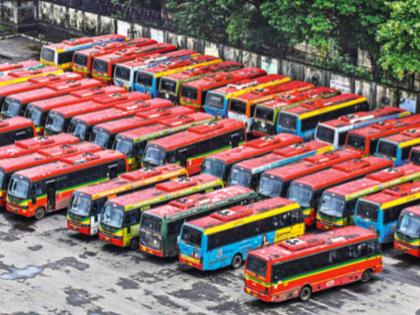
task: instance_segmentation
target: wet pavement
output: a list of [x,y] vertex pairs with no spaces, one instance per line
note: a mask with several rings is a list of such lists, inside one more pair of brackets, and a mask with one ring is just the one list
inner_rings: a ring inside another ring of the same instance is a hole
[[242,292],[243,286],[242,270],[226,270],[203,273],[193,270],[187,272],[181,269],[175,260],[162,260],[136,252],[105,245],[96,239],[77,235],[65,229],[65,217],[63,213],[51,215],[39,222],[18,217],[1,211],[0,218],[0,314],[222,314],[240,315],[245,314],[378,314],[420,314],[420,265],[418,260],[398,253],[390,248],[385,249],[384,272],[367,285],[356,283],[315,294],[312,300],[306,303],[295,301],[278,304],[265,304]]

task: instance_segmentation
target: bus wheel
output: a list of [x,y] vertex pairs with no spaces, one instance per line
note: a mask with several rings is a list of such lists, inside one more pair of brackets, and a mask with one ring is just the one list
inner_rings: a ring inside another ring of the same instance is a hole
[[243,258],[242,258],[241,254],[237,254],[233,257],[231,265],[233,269],[237,269],[241,266],[243,262]]
[[311,298],[312,294],[312,290],[310,286],[308,285],[307,285],[303,287],[300,292],[299,295],[300,300],[304,302],[308,301]]
[[362,283],[366,283],[370,281],[372,278],[372,272],[369,268],[368,270],[365,270],[360,280]]
[[46,213],[45,209],[42,207],[38,208],[37,207],[35,214],[35,218],[38,220],[40,220],[44,218]]
[[139,247],[139,240],[137,238],[133,238],[130,242],[130,244],[129,245],[132,250],[137,250]]

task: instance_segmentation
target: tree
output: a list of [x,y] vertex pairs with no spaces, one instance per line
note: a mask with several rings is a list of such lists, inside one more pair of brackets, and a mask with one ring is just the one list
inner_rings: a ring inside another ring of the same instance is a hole
[[416,73],[420,73],[420,0],[404,0],[400,1],[391,2],[387,4],[391,11],[391,17],[379,28],[377,38],[383,45],[380,61],[381,66],[386,70],[391,71],[397,78],[402,79],[407,75],[411,75]]

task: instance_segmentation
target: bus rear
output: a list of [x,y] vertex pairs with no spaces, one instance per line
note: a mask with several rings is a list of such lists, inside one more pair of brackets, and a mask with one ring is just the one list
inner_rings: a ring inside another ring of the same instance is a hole
[[401,251],[410,255],[420,258],[420,206],[419,205],[415,206],[406,208],[402,211],[397,224],[396,230],[394,236],[394,248],[399,251]]
[[8,119],[4,120],[0,120],[0,147],[7,145],[12,144],[16,141],[34,137],[36,136],[36,131],[33,124],[31,120],[21,117],[15,117]]

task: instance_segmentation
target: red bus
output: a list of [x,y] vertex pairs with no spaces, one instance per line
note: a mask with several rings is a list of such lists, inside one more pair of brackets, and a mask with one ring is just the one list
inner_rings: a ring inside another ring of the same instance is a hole
[[348,227],[342,229],[316,234],[307,234],[298,238],[288,240],[272,245],[251,251],[248,256],[245,267],[245,292],[267,302],[279,302],[294,298],[298,298],[303,301],[308,301],[315,292],[357,281],[364,283],[368,282],[374,273],[382,272],[382,257],[376,234],[369,230],[358,227]]
[[41,136],[28,139],[17,141],[13,144],[0,147],[0,159],[16,157],[32,153],[40,149],[66,144],[75,144],[81,142],[78,138],[68,134],[59,134],[52,137]]
[[321,198],[322,193],[329,188],[356,179],[385,168],[391,167],[394,164],[388,159],[371,156],[364,158],[343,162],[328,169],[293,180],[290,184],[288,189],[287,198],[298,202],[302,207],[305,218],[305,223],[308,225],[315,225],[316,211]]
[[236,163],[263,155],[292,144],[301,143],[303,138],[295,135],[285,133],[281,133],[274,136],[267,137],[263,137],[249,141],[238,147],[207,156],[203,163],[203,167],[202,169],[203,173],[211,174],[220,178],[227,182],[232,165]]
[[68,145],[62,145],[39,150],[36,152],[23,156],[5,159],[0,160],[0,207],[4,207],[5,203],[6,192],[9,181],[13,173],[17,171],[41,165],[55,161],[63,157],[77,154],[85,152],[93,152],[98,151],[102,148],[94,144],[90,143],[78,143],[80,144]]
[[277,196],[285,197],[291,181],[316,172],[324,170],[340,163],[362,157],[359,152],[352,150],[342,150],[338,151],[332,151],[317,155],[311,156],[287,165],[265,171],[262,174],[259,182],[257,192],[264,197],[279,197]]
[[136,101],[141,101],[148,100],[149,96],[145,94],[136,92],[132,93],[127,93],[113,93],[95,97],[88,101],[86,101],[73,105],[64,106],[56,109],[49,112],[45,123],[45,134],[56,134],[62,132],[67,131],[70,122],[73,117],[91,112],[97,111],[117,106],[124,103],[131,104]]
[[196,110],[202,110],[206,95],[209,90],[221,87],[231,83],[234,83],[242,80],[255,78],[266,74],[266,72],[259,68],[254,68],[249,67],[229,72],[223,72],[215,73],[193,81],[183,84],[180,95],[180,105],[188,106]]
[[106,43],[102,45],[98,45],[93,47],[77,51],[73,54],[72,63],[72,69],[74,72],[82,74],[84,76],[90,76],[91,74],[93,61],[95,58],[131,47],[141,47],[157,43],[155,40],[147,38],[136,38],[138,39],[133,39],[126,42],[116,42]]
[[420,146],[415,146],[417,147],[412,148],[410,154],[410,161],[411,161],[416,164],[420,165]]
[[148,142],[146,146],[143,162],[147,165],[157,166],[169,163],[179,163],[187,168],[190,175],[200,172],[203,160],[210,154],[229,149],[237,146],[246,140],[245,125],[238,121],[230,119],[223,119],[218,121],[203,125],[193,127],[185,131]]
[[86,101],[90,100],[98,96],[109,94],[122,93],[120,94],[126,93],[125,89],[119,87],[113,86],[106,86],[104,87],[95,87],[72,92],[65,95],[47,99],[45,99],[28,104],[25,111],[24,116],[31,119],[34,124],[36,129],[39,134],[43,133],[45,122],[49,112],[50,111],[60,107],[77,104]]
[[349,131],[347,135],[345,145],[347,147],[361,151],[363,155],[374,154],[376,149],[379,138],[397,134],[409,129],[420,127],[420,114],[417,114],[397,119],[391,119],[365,127],[360,129]]
[[78,188],[86,185],[109,180],[116,177],[127,170],[125,158],[121,153],[114,151],[104,150],[91,153],[84,153],[62,158],[58,161],[16,172],[11,177],[7,193],[6,210],[27,217],[34,217],[39,220],[43,218],[47,212],[52,212],[67,208],[70,199],[74,190]]
[[125,154],[127,158],[130,169],[134,169],[141,165],[142,159],[147,142],[182,131],[186,130],[194,126],[208,123],[214,121],[215,117],[209,114],[192,112],[194,113],[185,114],[169,117],[171,118],[164,117],[158,120],[153,124],[119,133],[115,137],[113,148]]
[[7,74],[0,77],[0,86],[4,86],[24,82],[32,78],[53,75],[58,75],[64,73],[61,69],[51,66],[42,66],[38,67],[24,69],[20,69],[12,71]]
[[135,59],[143,56],[152,55],[150,54],[169,52],[177,49],[177,47],[173,45],[164,43],[157,43],[150,45],[146,46],[137,48],[129,48],[109,54],[95,58],[93,62],[92,71],[92,77],[102,81],[109,84],[112,82],[113,74],[116,64]]
[[78,90],[102,86],[102,84],[100,81],[91,79],[84,79],[77,81],[69,80],[56,83],[48,84],[47,86],[31,91],[16,94],[8,96],[4,101],[2,109],[2,116],[7,117],[23,116],[27,105],[32,102],[55,97],[67,94],[73,91]]
[[209,74],[217,72],[229,72],[237,70],[242,68],[244,66],[240,63],[231,61],[225,61],[220,63],[196,68],[188,69],[181,72],[163,76],[160,81],[159,92],[159,97],[171,100],[172,102],[177,103],[179,102],[179,98],[182,85],[188,82],[199,79]]
[[76,81],[77,80],[81,80],[82,76],[78,74],[69,72],[58,75],[51,75],[40,77],[32,78],[25,82],[24,82],[3,86],[0,87],[0,107],[1,107],[5,98],[10,95],[29,91],[34,90],[49,84],[55,82],[70,80]]
[[261,176],[264,171],[286,165],[310,156],[332,151],[333,147],[325,143],[317,141],[311,141],[304,143],[297,143],[275,150],[271,153],[258,157],[250,159],[234,164],[231,168],[228,179],[228,185],[239,185],[251,188],[256,189]]
[[18,140],[21,140],[37,136],[36,135],[36,131],[32,122],[28,119],[21,117],[16,117],[4,120],[0,120],[0,146],[3,146],[11,144]]
[[[134,129],[151,125],[155,123],[163,117],[173,117],[183,115],[188,115],[192,113],[191,109],[180,106],[167,108],[155,109],[145,113],[141,113],[135,117],[112,121],[94,126],[92,134],[91,141],[105,148],[114,148],[115,138],[118,133]],[[167,100],[162,100],[165,102],[171,102]]]
[[40,65],[40,62],[37,60],[30,60],[32,59],[18,62],[13,62],[1,63],[0,66],[0,73],[3,75],[5,75],[11,71],[12,71],[25,68],[35,67]]

